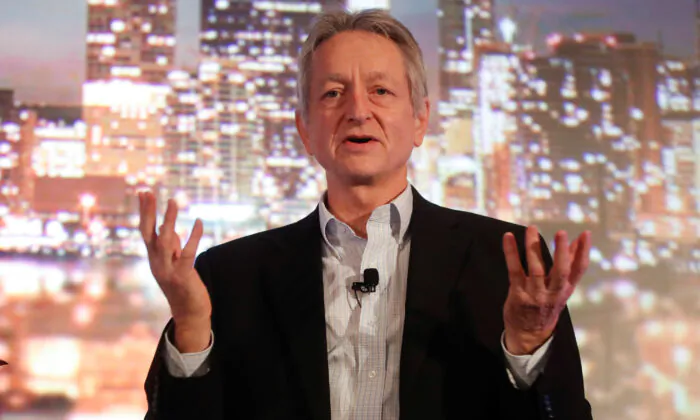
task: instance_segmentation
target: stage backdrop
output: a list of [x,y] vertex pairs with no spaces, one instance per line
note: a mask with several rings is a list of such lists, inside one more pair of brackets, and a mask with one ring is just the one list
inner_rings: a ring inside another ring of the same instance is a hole
[[[313,16],[336,1],[119,0],[3,1],[0,28],[0,357],[11,364],[0,368],[0,395],[5,419],[29,414],[30,418],[142,418],[146,406],[142,385],[169,311],[146,262],[138,230],[136,191],[151,188],[162,201],[173,196],[182,207],[178,227],[184,238],[196,217],[204,219],[205,233],[200,249],[300,219],[315,206],[324,189],[323,172],[303,151],[294,127],[296,55]],[[569,302],[582,355],[587,392],[598,420],[700,419],[700,86],[698,5],[691,0],[412,0],[348,1],[347,8],[388,7],[414,31],[425,52],[433,112],[429,134],[411,158],[410,180],[426,197],[440,204],[525,224],[537,224],[549,240],[558,228],[573,235],[590,228],[594,244],[588,273]]]

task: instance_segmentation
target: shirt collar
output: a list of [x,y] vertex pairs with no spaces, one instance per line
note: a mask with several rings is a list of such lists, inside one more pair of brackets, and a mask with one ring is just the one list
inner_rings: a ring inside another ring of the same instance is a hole
[[[389,221],[392,226],[392,230],[397,227],[394,236],[395,240],[400,244],[405,240],[413,209],[413,196],[410,182],[403,192],[393,200],[385,206],[389,206]],[[346,225],[337,219],[328,209],[325,202],[327,191],[319,202],[319,218],[322,235],[327,245],[334,249],[334,247],[329,239],[329,223],[333,221],[342,225]],[[386,214],[386,210],[381,206],[372,212],[370,219],[375,220],[383,218],[381,214]]]

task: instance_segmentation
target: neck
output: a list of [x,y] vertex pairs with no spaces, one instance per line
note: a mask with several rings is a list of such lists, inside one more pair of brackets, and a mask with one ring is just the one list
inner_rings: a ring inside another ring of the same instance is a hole
[[327,206],[330,212],[339,220],[350,226],[357,235],[366,238],[366,224],[371,214],[376,208],[392,201],[403,192],[408,185],[407,178],[403,177],[390,182],[384,182],[380,185],[349,185],[328,177]]

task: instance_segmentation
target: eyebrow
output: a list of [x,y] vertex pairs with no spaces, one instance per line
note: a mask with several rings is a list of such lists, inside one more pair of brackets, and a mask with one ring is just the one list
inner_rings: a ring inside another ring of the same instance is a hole
[[[378,81],[390,81],[393,79],[386,74],[386,73],[378,71],[373,71],[368,74],[367,81],[368,83],[372,83]],[[346,77],[338,73],[330,73],[326,78],[324,82],[332,81],[333,82],[337,82],[343,84],[351,84],[350,80]]]

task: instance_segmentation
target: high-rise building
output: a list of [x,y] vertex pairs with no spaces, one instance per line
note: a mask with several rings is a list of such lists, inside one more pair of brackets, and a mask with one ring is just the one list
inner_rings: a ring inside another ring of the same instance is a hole
[[14,91],[10,89],[0,89],[0,121],[8,121],[11,115],[14,108]]
[[87,0],[88,6],[87,49],[87,81],[104,81],[114,79],[130,79],[135,81],[162,84],[167,82],[167,75],[174,65],[176,0]]
[[254,170],[259,166],[257,160],[262,157],[258,150],[254,150],[254,144],[259,149],[261,135],[255,132],[256,111],[250,107],[249,98],[255,94],[255,85],[237,70],[235,63],[227,59],[206,58],[201,62],[197,74],[189,74],[183,71],[172,72],[170,76],[173,93],[169,96],[166,114],[166,133],[165,164],[167,171],[164,184],[167,196],[175,197],[183,207],[193,204],[230,204],[251,197]]
[[493,0],[438,0],[439,61],[439,77],[440,91],[438,111],[444,130],[454,118],[471,118],[477,99],[476,100],[478,58],[479,50],[495,40],[495,28]]
[[103,82],[88,82],[83,87],[83,115],[87,127],[86,148],[86,176],[124,176],[132,186],[138,183],[154,185],[159,181],[164,173],[162,154],[165,144],[161,119],[169,89],[168,85],[154,85],[134,82],[126,80],[114,80]]
[[632,37],[618,38],[615,50],[628,77],[632,124],[630,133],[640,142],[640,149],[635,153],[634,164],[635,179],[638,198],[637,208],[638,212],[660,214],[664,212],[663,175],[661,169],[661,153],[664,137],[662,130],[661,117],[657,95],[657,87],[660,74],[660,68],[661,58],[659,48],[655,43],[639,43]]
[[85,173],[86,152],[85,148],[86,126],[82,121],[76,121],[73,125],[61,124],[41,120],[35,130],[36,140],[36,146],[32,158],[32,168],[37,177],[50,177],[73,178],[83,177]]
[[0,93],[0,110],[2,113],[2,118],[0,121],[0,215],[8,213],[12,207],[12,209],[16,208],[16,203],[19,192],[19,187],[15,181],[19,160],[20,127],[18,121],[17,110],[12,106],[14,94],[13,90],[5,90]]
[[501,49],[495,48],[489,51],[483,51],[480,55],[478,73],[478,105],[476,110],[475,151],[480,167],[478,171],[476,194],[479,209],[490,216],[511,221],[524,222],[525,217],[520,204],[521,195],[526,186],[524,167],[524,150],[518,130],[521,107],[519,100],[522,89],[522,65],[519,56],[506,48]]
[[34,111],[11,109],[6,114],[9,120],[0,122],[0,216],[7,213],[22,213],[29,210],[34,187],[35,176],[32,167],[32,155],[36,144],[36,140],[34,131],[37,124],[37,115]]
[[697,214],[697,193],[700,186],[698,179],[700,168],[700,93],[697,89],[700,85],[697,71],[678,59],[665,59],[658,65],[659,75],[658,95],[664,139],[662,147],[658,151],[661,158],[658,166],[652,166],[662,178],[653,178],[664,185],[664,196],[662,201],[665,212],[686,215]]
[[640,144],[631,134],[633,108],[630,102],[628,77],[615,48],[623,36],[593,36],[577,35],[572,38],[553,35],[548,41],[553,50],[553,55],[524,61],[522,74],[526,76],[525,85],[520,94],[521,122],[519,129],[525,157],[527,186],[522,198],[522,204],[534,222],[559,226],[584,223],[595,229],[603,229],[608,237],[630,234],[634,208],[634,156]]
[[133,186],[138,183],[155,185],[163,174],[162,153],[164,143],[160,121],[168,91],[167,76],[174,66],[176,0],[88,0],[87,79],[83,86],[83,120],[87,127],[86,150],[87,160],[85,170],[87,176],[124,176]]
[[294,115],[297,105],[296,89],[297,57],[312,21],[322,10],[338,6],[338,0],[320,0],[273,2],[256,0],[235,2],[223,0],[202,0],[201,52],[204,56],[230,59],[236,63],[237,67],[255,87],[255,93],[249,100],[252,107],[258,110],[255,131],[262,133],[264,158],[263,162],[264,172],[271,182],[265,181],[264,195],[269,198],[293,198],[316,183],[315,171],[308,171],[313,164],[306,154],[296,129]]

